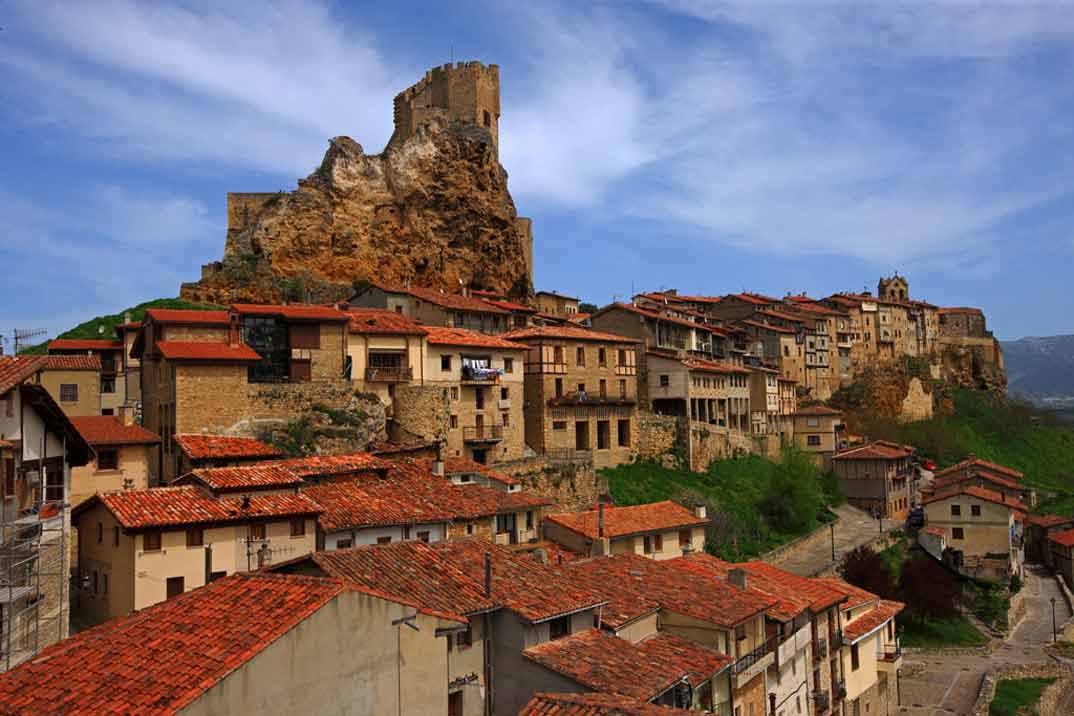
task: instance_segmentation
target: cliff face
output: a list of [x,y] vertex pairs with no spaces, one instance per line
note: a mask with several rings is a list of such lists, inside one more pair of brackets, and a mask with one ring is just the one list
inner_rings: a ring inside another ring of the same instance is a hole
[[320,166],[293,191],[275,194],[229,195],[229,229],[223,260],[204,267],[201,281],[182,285],[181,296],[187,300],[225,304],[238,301],[329,300],[349,297],[354,282],[373,280],[457,290],[461,284],[497,290],[519,298],[531,294],[531,240],[528,220],[518,217],[489,131],[469,124],[435,119],[424,124],[402,142],[394,142],[380,155],[366,155],[359,144],[346,136],[333,138]]
[[942,371],[942,378],[950,387],[989,391],[1000,396],[1006,396],[1007,376],[1003,351],[999,341],[990,338],[966,338],[954,339],[946,338],[941,341],[939,355]]

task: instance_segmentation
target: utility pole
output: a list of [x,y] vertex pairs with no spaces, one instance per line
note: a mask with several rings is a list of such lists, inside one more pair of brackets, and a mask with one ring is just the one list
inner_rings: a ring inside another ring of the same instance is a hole
[[1057,633],[1056,618],[1055,607],[1056,603],[1056,599],[1053,595],[1050,600],[1052,613],[1053,640],[1053,644],[1057,642]]
[[835,542],[834,529],[835,525],[834,522],[829,523],[830,530],[831,544],[831,554],[832,562],[835,563],[836,559],[836,553]]

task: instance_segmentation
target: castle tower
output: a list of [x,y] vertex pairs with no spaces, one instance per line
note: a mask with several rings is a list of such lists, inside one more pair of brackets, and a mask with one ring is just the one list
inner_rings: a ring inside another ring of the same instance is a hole
[[878,298],[883,299],[897,301],[905,301],[909,300],[909,291],[907,279],[895,272],[893,276],[889,278],[881,278],[878,283]]
[[452,121],[461,121],[485,128],[490,132],[493,146],[498,155],[498,123],[500,115],[499,66],[494,64],[486,66],[479,62],[447,64],[429,70],[422,80],[398,94],[394,100],[394,131],[389,145],[403,141],[414,133],[418,126],[434,117],[439,117]]

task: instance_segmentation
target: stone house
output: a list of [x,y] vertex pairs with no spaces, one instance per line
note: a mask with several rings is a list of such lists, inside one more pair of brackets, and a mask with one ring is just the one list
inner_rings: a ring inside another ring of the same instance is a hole
[[797,385],[806,381],[805,370],[804,336],[793,329],[748,319],[737,322],[733,325],[744,332],[751,352],[765,364],[779,366],[780,376],[793,381]]
[[972,465],[963,468],[960,464],[934,474],[932,481],[922,492],[928,494],[947,491],[959,485],[973,485],[995,491],[1010,499],[1019,500],[1032,507],[1036,501],[1036,492],[1010,474]]
[[658,560],[671,559],[690,551],[703,551],[705,546],[705,529],[709,523],[703,506],[690,509],[669,501],[622,507],[607,506],[602,502],[594,509],[581,512],[553,514],[545,516],[543,535],[545,539],[554,542],[575,553],[587,556],[607,554],[635,554]]
[[340,410],[351,398],[354,390],[345,376],[347,314],[326,306],[236,304],[228,311],[197,311],[150,309],[131,351],[142,361],[143,424],[162,438],[160,476],[168,483],[179,474],[182,456],[174,437],[178,434],[254,434],[264,425],[290,421],[316,403]]
[[78,564],[79,590],[75,601],[84,619],[95,624],[175,597],[226,575],[309,554],[316,549],[316,519],[322,509],[308,497],[292,492],[258,492],[239,496],[225,493],[215,494],[199,485],[187,485],[95,494],[72,510],[72,521],[79,531]]
[[229,713],[358,714],[469,714],[473,711],[451,711],[448,679],[452,654],[444,648],[445,636],[466,628],[466,616],[415,604],[414,600],[335,579],[258,572],[224,577],[190,593],[84,631],[46,651],[47,656],[16,668],[0,684],[0,709],[32,716],[90,710],[102,713],[152,713],[203,716]]
[[560,458],[590,455],[596,468],[610,467],[630,461],[636,453],[638,388],[637,369],[638,342],[632,339],[573,326],[544,326],[522,329],[505,334],[504,338],[528,346],[524,367],[524,405],[526,444],[537,452]]
[[833,456],[837,451],[846,447],[845,428],[840,411],[821,405],[815,405],[800,408],[793,415],[793,432],[796,448],[812,456],[819,467],[826,471],[831,469]]
[[343,307],[349,317],[347,347],[348,368],[353,385],[361,392],[376,394],[386,406],[393,405],[397,385],[421,385],[424,380],[425,358],[425,330],[401,313],[384,309],[364,309]]
[[1055,569],[1052,557],[1052,550],[1050,544],[1050,538],[1058,533],[1074,528],[1074,516],[1026,514],[1024,524],[1025,558],[1027,562],[1042,564]]
[[160,443],[160,437],[140,426],[122,423],[115,415],[77,417],[71,418],[71,422],[94,452],[94,458],[84,466],[73,468],[71,472],[70,501],[72,506],[76,506],[97,492],[107,492],[126,489],[145,489],[155,482],[151,473],[157,466],[157,453]]
[[749,374],[751,433],[755,436],[765,436],[770,435],[779,436],[778,445],[790,444],[790,433],[783,434],[780,429],[780,412],[779,371],[762,365],[749,365]]
[[1005,582],[1013,575],[1023,576],[1024,550],[1022,529],[1027,507],[1021,501],[1009,498],[995,491],[971,485],[959,484],[943,492],[938,492],[922,500],[928,526],[943,529],[948,550],[944,555],[944,561],[964,575],[983,580]]
[[469,289],[460,294],[453,294],[430,288],[407,287],[384,284],[370,284],[350,298],[348,303],[352,307],[382,309],[400,313],[420,325],[463,329],[491,335],[503,333],[510,328],[511,312],[471,295]]
[[443,439],[447,457],[467,457],[483,465],[522,457],[525,448],[524,397],[524,359],[528,346],[498,337],[465,330],[429,326],[424,370],[426,387],[434,390],[434,397],[441,403],[431,411],[424,402],[414,401],[403,407],[397,399],[395,419],[410,431],[426,439]]
[[282,453],[276,448],[254,438],[246,437],[203,434],[178,434],[173,437],[178,448],[180,460],[178,474],[183,475],[197,469],[217,467],[234,467],[282,457]]
[[0,356],[0,537],[0,550],[4,556],[0,608],[0,631],[6,647],[0,657],[0,670],[6,670],[36,655],[39,650],[68,636],[69,631],[70,511],[71,471],[87,464],[94,454],[42,382],[48,356]]
[[776,379],[779,399],[779,411],[777,423],[779,434],[785,437],[789,444],[794,438],[794,414],[798,411],[797,390],[797,382],[792,379],[781,376]]
[[1062,578],[1066,583],[1068,587],[1074,589],[1074,529],[1067,529],[1053,533],[1048,536],[1049,564]]
[[553,291],[539,291],[535,293],[533,302],[539,312],[567,318],[575,316],[579,311],[580,299],[573,297],[566,296]]
[[[620,336],[632,338],[643,343],[646,350],[657,349],[668,351],[684,351],[704,358],[727,357],[723,348],[725,334],[721,329],[704,323],[696,317],[689,319],[667,315],[658,311],[629,304],[614,303],[600,309],[591,316],[590,323],[594,329]],[[639,353],[639,374],[644,382],[645,375],[644,353]],[[643,385],[641,392],[645,392]]]
[[984,313],[978,308],[968,307],[942,307],[937,309],[938,335],[942,337],[954,337],[989,338],[993,335],[987,329]]
[[747,319],[757,312],[769,309],[780,305],[781,301],[775,298],[756,293],[744,292],[736,294],[731,294],[721,297],[721,300],[713,304],[707,309],[707,313],[713,317],[726,321],[733,321]]
[[68,416],[90,416],[102,414],[101,388],[102,384],[100,358],[95,355],[48,355],[41,373],[41,383]]
[[831,460],[832,469],[839,479],[847,500],[852,505],[881,518],[903,522],[914,502],[913,482],[916,475],[916,469],[913,463],[915,447],[884,441],[874,441],[867,444],[836,453]]

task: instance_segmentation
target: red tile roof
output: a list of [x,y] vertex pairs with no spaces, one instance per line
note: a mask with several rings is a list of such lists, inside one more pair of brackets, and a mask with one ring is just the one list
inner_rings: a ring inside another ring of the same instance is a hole
[[590,330],[579,326],[569,325],[560,325],[558,326],[542,326],[517,329],[504,334],[504,338],[514,341],[524,341],[528,339],[550,338],[557,339],[591,341],[595,342],[626,343],[632,344],[639,343],[638,339],[621,336],[613,334]]
[[823,405],[815,405],[799,408],[793,415],[810,416],[841,416],[843,412]]
[[1070,547],[1074,546],[1074,529],[1070,529],[1064,531],[1049,535],[1049,540],[1061,545]]
[[1046,528],[1070,522],[1074,522],[1074,517],[1058,515],[1047,515],[1029,514],[1025,517],[1027,523]]
[[722,301],[724,297],[718,296],[690,295],[679,295],[679,299],[685,302],[696,303],[716,304]]
[[317,523],[326,531],[332,531],[379,526],[410,525],[449,522],[453,516],[452,512],[415,494],[396,481],[391,480],[367,484],[351,481],[331,481],[303,488],[302,494],[317,504],[323,511]]
[[122,341],[108,340],[84,339],[54,339],[48,343],[48,351],[73,350],[85,351],[96,350],[121,350],[125,347]]
[[[508,485],[515,485],[520,484],[519,480],[509,475],[497,471],[486,465],[478,463],[464,456],[449,456],[444,459],[445,469],[445,476],[450,477],[454,475],[469,474],[480,474],[491,480]],[[419,461],[422,466],[430,470],[432,466],[432,460]]]
[[158,341],[155,346],[166,359],[182,361],[243,362],[253,362],[261,360],[261,356],[246,344],[239,344],[235,346],[225,343],[166,341]]
[[796,334],[796,330],[783,327],[759,322],[751,320],[743,320],[738,323],[755,328],[785,334]]
[[513,312],[532,314],[538,313],[538,310],[529,306],[506,300],[500,298],[484,297],[483,299],[486,303],[498,308]]
[[763,310],[758,312],[758,315],[760,315],[788,322],[797,323],[804,323],[804,319],[801,317],[791,315],[780,311],[770,309],[768,310]]
[[660,706],[618,695],[595,693],[543,693],[538,693],[523,707],[518,716],[696,716],[697,712]]
[[890,460],[895,460],[908,458],[913,455],[915,448],[909,445],[903,445],[886,441],[878,440],[865,445],[847,450],[834,455],[832,460],[875,460],[879,459]]
[[242,315],[263,315],[280,317],[286,320],[297,321],[328,322],[344,322],[349,320],[347,314],[337,308],[330,306],[303,304],[274,305],[270,304],[232,304],[231,309]]
[[72,370],[101,371],[102,367],[99,355],[95,354],[91,355],[78,355],[50,354],[45,357],[45,370]]
[[[602,622],[617,631],[638,619],[658,611],[662,605],[656,596],[650,593],[647,581],[641,574],[631,575],[628,570],[604,557],[594,557],[570,560],[559,566],[564,574],[568,575],[574,581],[590,589],[608,602],[602,610]],[[558,566],[558,561],[550,558],[549,563]]]
[[922,530],[926,533],[936,536],[945,537],[947,532],[942,528],[938,527],[927,527]]
[[344,589],[339,580],[259,573],[232,575],[124,617],[113,619],[49,646],[32,659],[0,677],[0,713],[28,715],[97,716],[103,714],[176,714],[337,596]]
[[836,316],[847,316],[846,312],[835,310],[820,304],[813,299],[805,296],[790,296],[787,300],[791,301],[795,309],[817,314]]
[[394,601],[401,601],[427,613],[439,615],[466,623],[468,616],[497,609],[499,604],[485,593],[483,579],[478,581],[463,573],[432,546],[423,542],[407,541],[381,545],[373,545],[329,552],[317,552],[309,557],[327,576],[366,587],[386,595]]
[[466,520],[506,513],[525,511],[554,504],[552,500],[532,493],[511,492],[475,484],[464,484],[456,485],[431,473],[428,460],[398,460],[389,472],[390,479],[384,484],[395,484],[397,489],[415,499],[419,496],[431,505],[435,505],[447,512],[455,519]]
[[726,666],[730,659],[724,655],[667,635],[659,635],[649,638],[659,642],[646,650],[641,644],[637,645],[598,629],[593,628],[534,646],[522,652],[525,657],[584,686],[599,692],[612,693],[647,701],[657,697],[692,675],[699,685]]
[[892,619],[905,608],[905,604],[895,601],[881,600],[877,607],[868,611],[844,626],[844,637],[852,644],[871,633]]
[[1015,480],[1011,480],[986,470],[968,471],[964,473],[948,474],[933,480],[932,489],[936,491],[964,482],[978,480],[987,482],[1017,492],[1023,491],[1024,487]]
[[484,583],[484,562],[486,553],[492,558],[492,598],[524,619],[534,623],[596,607],[604,603],[600,595],[578,584],[552,567],[541,564],[529,556],[514,553],[506,548],[482,539],[474,538],[439,542],[432,545],[447,560],[471,579]]
[[880,597],[868,591],[852,585],[837,577],[819,577],[811,579],[847,597],[847,601],[842,607],[845,612],[870,603],[879,603]]
[[205,310],[173,309],[147,309],[146,316],[154,322],[164,324],[168,323],[175,324],[196,324],[220,326],[229,326],[229,313],[225,310]]
[[382,472],[394,466],[395,462],[381,458],[367,451],[338,455],[316,455],[272,461],[271,464],[286,468],[295,474],[305,478],[313,478],[323,476],[341,476],[361,473]]
[[21,383],[45,367],[46,356],[0,356],[0,395],[7,393],[10,389]]
[[1001,505],[1019,511],[1026,512],[1027,508],[1022,501],[1016,498],[1009,498],[996,491],[976,486],[961,484],[947,490],[938,492],[921,500],[923,505],[959,496],[967,496]]
[[625,304],[617,302],[603,308],[593,314],[594,317],[609,311],[617,309],[626,311],[646,317],[700,330],[708,331],[709,327],[704,324],[673,317],[662,314],[657,311],[644,308],[630,304]]
[[426,331],[401,313],[385,309],[363,309],[350,308],[346,311],[350,320],[348,328],[349,332],[354,334],[405,335],[412,335],[419,336],[426,335]]
[[445,293],[436,289],[415,287],[403,287],[377,283],[376,286],[387,293],[405,294],[445,308],[474,312],[505,314],[509,313],[509,311],[490,304],[479,298],[469,297],[458,294]]
[[705,360],[700,358],[692,357],[687,357],[680,360],[684,365],[691,370],[714,373],[725,374],[750,374],[749,370],[745,368],[732,365],[728,363]]
[[304,495],[289,493],[249,495],[249,507],[244,507],[244,498],[216,498],[196,486],[184,485],[117,492],[99,493],[77,506],[71,515],[75,518],[99,502],[110,512],[123,527],[130,529],[163,528],[199,524],[242,522],[267,518],[281,518],[293,516],[315,515],[321,512],[321,507]]
[[126,425],[114,416],[71,416],[70,421],[90,446],[109,445],[121,445],[156,444],[160,442],[159,436],[139,425]]
[[197,468],[173,481],[173,485],[194,484],[202,484],[216,492],[229,492],[271,489],[292,488],[304,485],[305,481],[286,468],[269,463],[231,467]]
[[499,337],[463,329],[427,326],[425,329],[428,335],[428,344],[502,349],[500,350],[515,350],[524,351],[529,349],[526,345],[509,341]]
[[599,579],[602,586],[593,586],[609,603],[605,611],[616,615],[625,623],[645,613],[632,598],[643,589],[648,601],[657,603],[664,609],[728,629],[772,608],[778,602],[775,598],[757,589],[741,589],[722,580],[684,568],[674,560],[659,561],[630,553],[568,563],[560,567],[564,574],[571,575],[577,573],[586,584]]
[[768,304],[774,304],[779,303],[779,300],[771,297],[760,294],[748,292],[742,292],[744,293],[732,294],[732,296],[742,301],[759,305]]
[[958,471],[973,469],[984,470],[989,470],[1019,481],[1024,477],[1024,473],[1012,468],[977,458],[968,458],[956,464],[935,473],[935,477],[939,478]]
[[174,439],[182,451],[192,460],[248,458],[263,457],[275,457],[281,454],[279,450],[261,441],[246,437],[198,434],[179,434]]
[[981,309],[973,307],[941,307],[936,309],[938,314],[982,314]]
[[[708,519],[699,517],[691,510],[671,501],[621,507],[607,506],[604,511],[605,536],[611,539],[647,533],[668,531],[682,528],[704,526],[710,523]],[[549,515],[544,519],[593,540],[598,539],[598,509],[581,512]]]

